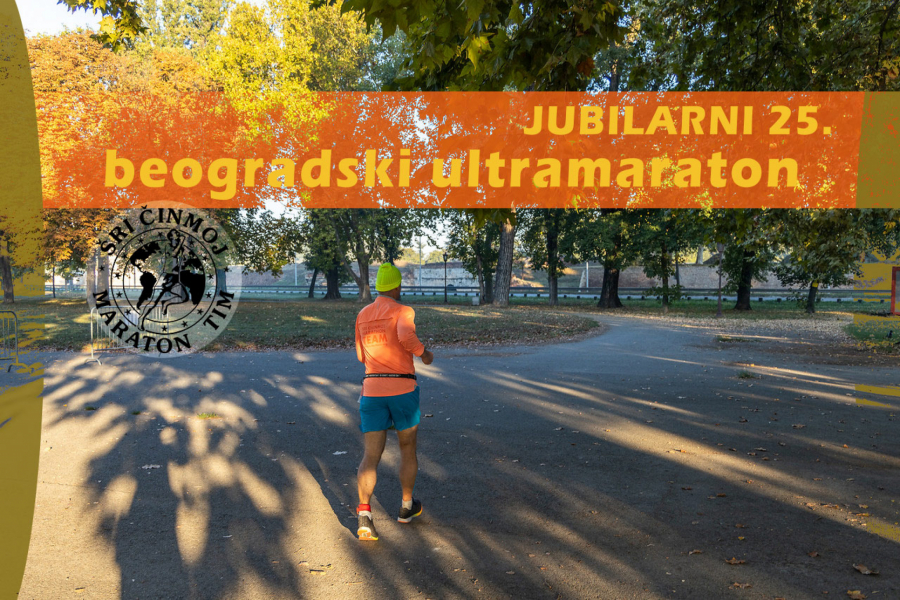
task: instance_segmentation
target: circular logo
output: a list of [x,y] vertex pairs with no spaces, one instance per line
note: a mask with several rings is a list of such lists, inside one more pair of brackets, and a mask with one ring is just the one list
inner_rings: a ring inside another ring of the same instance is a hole
[[167,207],[146,206],[123,213],[113,220],[98,241],[92,281],[86,286],[91,307],[91,352],[126,350],[169,356],[198,351],[223,331],[235,312],[240,293],[241,270],[228,268],[228,259],[233,251],[233,246],[224,229],[204,212],[191,207]]

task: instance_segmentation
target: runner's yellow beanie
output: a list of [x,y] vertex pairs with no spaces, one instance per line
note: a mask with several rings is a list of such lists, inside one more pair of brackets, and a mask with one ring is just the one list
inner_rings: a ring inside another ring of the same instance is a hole
[[376,291],[381,292],[385,292],[396,288],[401,285],[402,277],[401,273],[397,267],[389,263],[383,263],[378,271],[376,282]]

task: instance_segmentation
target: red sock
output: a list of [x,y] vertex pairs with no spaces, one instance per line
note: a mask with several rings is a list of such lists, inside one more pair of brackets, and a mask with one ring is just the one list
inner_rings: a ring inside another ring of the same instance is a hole
[[371,508],[369,504],[359,504],[357,508],[357,513],[364,511],[368,511],[371,512]]

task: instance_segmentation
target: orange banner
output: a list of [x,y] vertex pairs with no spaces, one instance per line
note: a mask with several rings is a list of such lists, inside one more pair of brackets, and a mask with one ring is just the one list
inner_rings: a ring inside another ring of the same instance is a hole
[[37,97],[44,176],[44,202],[47,207],[128,207],[156,201],[184,203],[203,208],[254,207],[273,202],[321,208],[350,207],[418,208],[441,207],[725,207],[855,207],[863,104],[863,93],[528,93],[321,93],[296,98],[290,106],[269,106],[263,97],[238,103],[216,93],[167,96],[109,94],[87,99],[44,93]]

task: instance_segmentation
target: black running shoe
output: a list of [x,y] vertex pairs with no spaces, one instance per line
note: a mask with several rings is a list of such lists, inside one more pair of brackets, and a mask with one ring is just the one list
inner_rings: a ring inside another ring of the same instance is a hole
[[421,502],[414,498],[413,501],[413,505],[411,509],[406,509],[401,506],[397,521],[403,523],[409,523],[412,519],[421,515],[423,511],[423,507]]
[[360,511],[358,514],[358,528],[357,532],[359,540],[377,541],[379,538],[373,522],[372,516],[370,511]]

